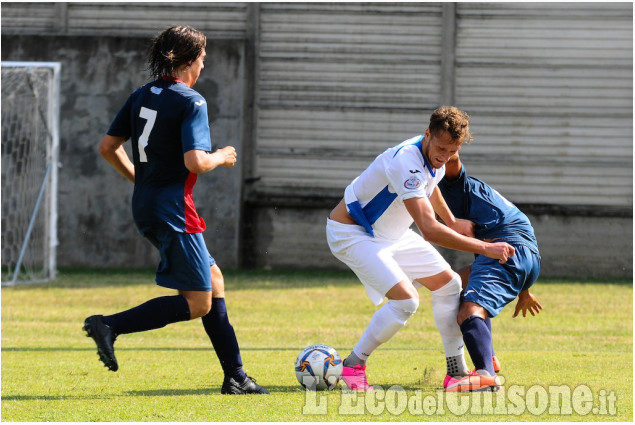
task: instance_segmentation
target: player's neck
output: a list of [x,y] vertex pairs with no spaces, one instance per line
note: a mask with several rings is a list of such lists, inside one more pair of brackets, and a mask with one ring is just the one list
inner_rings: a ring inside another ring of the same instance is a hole
[[181,79],[177,77],[169,76],[162,76],[161,79],[165,81],[180,82],[185,84],[185,82]]

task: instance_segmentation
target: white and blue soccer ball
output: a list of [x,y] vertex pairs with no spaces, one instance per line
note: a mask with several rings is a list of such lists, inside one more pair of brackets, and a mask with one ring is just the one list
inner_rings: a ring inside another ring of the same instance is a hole
[[295,365],[295,369],[296,377],[301,385],[308,390],[332,390],[337,386],[341,376],[343,368],[343,364],[339,355],[335,349],[326,345],[319,344],[309,346],[302,350],[298,356]]

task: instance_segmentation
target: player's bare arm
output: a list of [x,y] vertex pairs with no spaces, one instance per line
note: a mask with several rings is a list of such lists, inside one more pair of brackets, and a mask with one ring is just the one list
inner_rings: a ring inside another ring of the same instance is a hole
[[476,224],[469,220],[455,218],[444,199],[439,188],[435,187],[433,192],[429,199],[434,211],[448,227],[462,235],[470,237],[475,237],[474,229]]
[[436,220],[433,208],[427,198],[411,198],[404,201],[404,204],[420,230],[425,239],[432,243],[448,248],[458,250],[470,252],[484,255],[488,257],[498,259],[500,263],[505,263],[515,252],[514,248],[505,242],[489,243],[464,236],[441,224]]
[[445,165],[445,177],[451,180],[455,180],[459,176],[462,166],[458,152],[450,157],[448,161]]
[[538,300],[536,296],[530,293],[529,290],[523,290],[518,296],[518,300],[515,309],[515,311],[512,317],[517,317],[520,312],[522,312],[522,316],[525,317],[528,310],[533,317],[542,310],[542,307]]
[[133,183],[135,182],[135,174],[134,167],[123,147],[126,140],[124,138],[105,135],[101,142],[99,149],[100,154],[108,161],[111,166],[127,179]]
[[205,173],[211,171],[219,166],[232,167],[236,164],[237,156],[235,148],[231,146],[226,146],[228,147],[220,148],[211,154],[202,150],[190,150],[184,154],[185,167],[191,172],[197,174]]

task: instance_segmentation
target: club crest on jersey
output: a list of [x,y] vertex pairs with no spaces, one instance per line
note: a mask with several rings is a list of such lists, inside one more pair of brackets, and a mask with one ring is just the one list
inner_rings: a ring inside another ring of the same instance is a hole
[[416,189],[421,185],[421,180],[414,176],[409,177],[404,183],[404,187],[407,189],[411,190]]

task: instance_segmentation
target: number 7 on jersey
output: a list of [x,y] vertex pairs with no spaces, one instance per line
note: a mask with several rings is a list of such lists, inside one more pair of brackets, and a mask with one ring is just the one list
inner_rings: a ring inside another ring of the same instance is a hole
[[149,137],[156,120],[157,111],[143,107],[141,107],[139,117],[147,120],[145,124],[141,135],[138,141],[138,148],[139,158],[140,162],[148,162],[146,154],[145,149],[148,144]]

